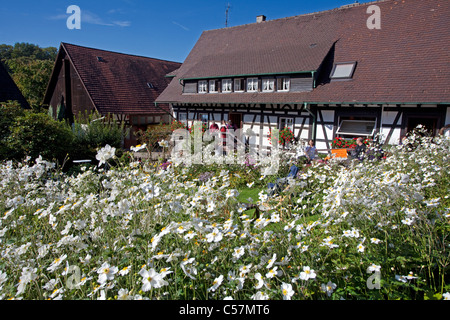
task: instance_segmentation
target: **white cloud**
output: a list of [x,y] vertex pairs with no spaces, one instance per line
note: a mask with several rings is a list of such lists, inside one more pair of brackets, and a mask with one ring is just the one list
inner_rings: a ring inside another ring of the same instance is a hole
[[121,27],[127,27],[131,26],[131,22],[129,21],[113,21],[113,24]]

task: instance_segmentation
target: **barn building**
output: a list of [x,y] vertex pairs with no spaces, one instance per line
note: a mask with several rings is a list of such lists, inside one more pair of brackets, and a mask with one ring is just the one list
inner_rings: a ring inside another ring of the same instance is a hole
[[168,103],[155,105],[155,100],[171,81],[166,75],[181,67],[181,63],[84,47],[66,43],[61,43],[53,71],[48,85],[43,104],[49,106],[53,111],[53,115],[57,114],[58,107],[65,109],[65,117],[72,122],[77,115],[96,111],[102,116],[112,116],[115,120],[124,121],[126,125],[131,127],[131,131],[124,143],[126,148],[137,144],[134,132],[140,129],[144,130],[150,125],[159,124],[160,122],[167,123],[171,120],[171,116]]

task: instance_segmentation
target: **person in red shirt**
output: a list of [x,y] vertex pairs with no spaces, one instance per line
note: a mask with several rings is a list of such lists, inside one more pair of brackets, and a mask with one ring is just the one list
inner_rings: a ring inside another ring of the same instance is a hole
[[227,133],[228,129],[225,120],[222,120],[220,131],[223,134],[221,134],[223,150],[223,155],[226,155],[226,147],[227,141],[226,143],[227,137]]
[[219,130],[219,127],[215,121],[212,121],[212,123],[210,127],[211,128],[209,128],[212,133]]

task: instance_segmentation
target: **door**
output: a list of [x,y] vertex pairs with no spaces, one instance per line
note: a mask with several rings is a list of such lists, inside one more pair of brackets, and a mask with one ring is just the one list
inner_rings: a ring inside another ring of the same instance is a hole
[[242,118],[242,114],[240,113],[230,113],[229,115],[229,119],[236,127],[236,129],[239,129],[243,127]]
[[408,117],[407,124],[407,132],[411,132],[412,131],[419,125],[423,125],[428,133],[432,135],[435,135],[437,128],[438,118],[436,117],[430,117],[422,116],[420,117]]

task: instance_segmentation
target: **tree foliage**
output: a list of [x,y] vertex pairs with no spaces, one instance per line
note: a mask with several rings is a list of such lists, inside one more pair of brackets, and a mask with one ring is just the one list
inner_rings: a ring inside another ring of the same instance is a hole
[[7,159],[11,152],[8,144],[7,143],[7,139],[11,133],[10,128],[14,123],[15,119],[19,117],[24,115],[24,110],[18,103],[14,102],[4,103],[0,104],[0,159]]
[[32,107],[38,107],[43,99],[48,82],[50,78],[53,66],[57,53],[57,48],[54,47],[42,48],[37,45],[26,43],[17,43],[13,46],[4,44],[0,44],[0,59],[3,63],[24,96]]

